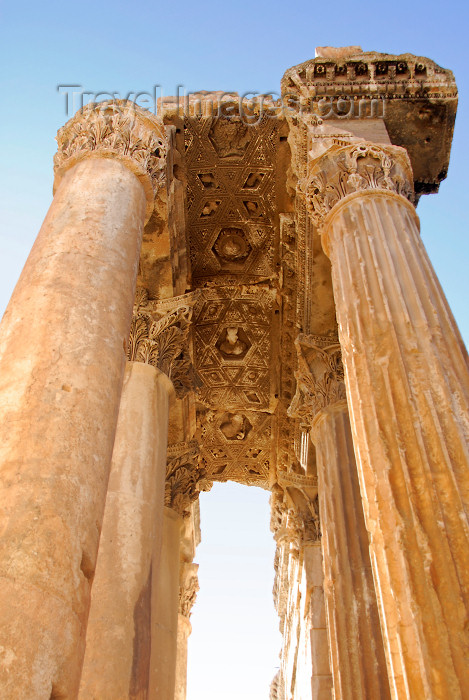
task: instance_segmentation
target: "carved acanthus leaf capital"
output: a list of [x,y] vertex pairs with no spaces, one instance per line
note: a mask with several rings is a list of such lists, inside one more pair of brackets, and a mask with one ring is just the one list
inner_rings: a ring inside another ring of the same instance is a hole
[[336,402],[346,399],[343,368],[340,345],[336,336],[317,336],[300,334],[295,342],[298,359],[298,369],[295,374],[297,385],[296,392],[288,410],[290,416],[300,418],[305,428],[309,430],[316,415],[323,409]]
[[164,504],[184,517],[189,514],[191,505],[198,497],[200,489],[198,484],[205,476],[205,470],[199,466],[199,449],[196,442],[182,443],[169,447],[167,460]]
[[189,294],[175,298],[163,305],[148,301],[148,294],[144,288],[139,288],[136,293],[133,316],[128,346],[127,356],[129,361],[134,361],[152,365],[167,375],[173,383],[177,397],[181,398],[198,386],[198,380],[189,353],[189,335],[193,306],[193,301]]
[[77,112],[57,133],[58,150],[54,158],[54,169],[57,181],[65,171],[84,158],[91,156],[98,156],[106,158],[119,158],[145,183],[148,198],[151,191],[153,198],[164,179],[166,165],[167,141],[162,120],[128,100],[116,100],[97,103],[92,103]]
[[181,572],[179,594],[179,614],[189,619],[197,597],[197,593],[200,589],[198,577],[197,573],[198,569],[198,565],[193,563],[188,563],[184,562],[181,566]]
[[299,492],[288,494],[277,484],[272,491],[270,502],[271,506],[271,519],[270,528],[279,547],[283,543],[291,544],[293,551],[300,552],[304,544],[318,542],[321,537],[318,496],[310,498]]
[[315,225],[321,226],[334,206],[346,197],[359,192],[380,191],[388,192],[403,196],[411,202],[414,202],[412,169],[405,149],[392,146],[382,146],[366,143],[353,144],[345,146],[334,146],[312,164],[304,189],[308,209]]

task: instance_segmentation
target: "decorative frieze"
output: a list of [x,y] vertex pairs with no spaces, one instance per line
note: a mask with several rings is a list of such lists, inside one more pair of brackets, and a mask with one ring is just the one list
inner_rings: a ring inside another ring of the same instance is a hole
[[353,132],[380,120],[392,143],[407,149],[412,164],[416,195],[438,191],[439,183],[446,177],[457,104],[457,89],[453,73],[439,66],[429,59],[409,54],[393,55],[370,52],[364,53],[355,46],[344,50],[329,50],[308,61],[287,70],[281,82],[282,102],[288,118],[313,125],[313,117],[318,116],[323,119],[324,126],[317,129],[317,137],[322,138],[331,127],[340,132]]
[[192,118],[185,118],[185,159],[187,171],[187,205],[188,227],[190,231],[189,247],[194,284],[210,283],[210,285],[259,283],[276,276],[274,253],[276,211],[275,192],[275,162],[278,139],[278,121],[264,117],[255,125],[251,125],[231,112],[227,116]]
[[337,336],[317,336],[300,334],[295,342],[298,358],[298,369],[295,374],[297,382],[297,388],[289,409],[289,415],[300,418],[305,428],[310,429],[314,418],[320,410],[333,403],[346,399],[343,369],[340,346]]
[[150,364],[166,374],[172,380],[178,399],[197,387],[198,381],[189,353],[189,336],[192,314],[191,295],[184,295],[165,303],[163,308],[157,303],[148,301],[148,292],[143,288],[139,288],[136,293],[132,323],[127,352],[128,360]]
[[372,52],[365,53],[358,47],[349,47],[349,53],[322,55],[293,67],[286,71],[282,80],[282,96],[296,96],[305,100],[318,100],[322,97],[351,95],[374,97],[384,95],[390,100],[418,98],[427,95],[437,98],[454,98],[458,93],[452,72],[442,68],[428,58],[404,54],[399,56]]
[[181,443],[168,448],[168,458],[167,462],[164,504],[178,513],[182,516],[188,515],[190,511],[190,506],[199,496],[199,482],[205,477],[205,470],[199,466],[199,449],[197,443],[194,441],[189,443]]
[[57,132],[58,150],[54,158],[54,173],[61,175],[70,167],[83,158],[93,156],[108,158],[116,157],[122,160],[139,175],[147,175],[155,194],[164,179],[167,148],[164,126],[160,119],[128,100],[118,100],[98,103],[92,103],[84,107]]
[[384,147],[373,144],[361,143],[344,146],[333,146],[312,165],[305,189],[308,210],[315,225],[320,226],[333,207],[346,197],[355,193],[380,190],[401,195],[413,202],[412,170],[405,150],[398,147]]

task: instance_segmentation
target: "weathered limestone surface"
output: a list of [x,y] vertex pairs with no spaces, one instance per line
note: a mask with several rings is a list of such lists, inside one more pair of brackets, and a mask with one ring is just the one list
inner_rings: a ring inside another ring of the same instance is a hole
[[85,660],[82,673],[79,697],[85,700],[109,700],[145,697],[148,690],[152,615],[151,606],[152,568],[157,575],[159,568],[159,552],[162,536],[169,403],[174,392],[171,382],[165,374],[148,364],[128,361],[123,386],[95,579],[93,585],[86,640]]
[[332,696],[332,678],[329,661],[329,650],[324,599],[324,581],[319,522],[317,510],[317,498],[312,498],[311,511],[309,505],[305,510],[286,506],[293,505],[277,488],[271,499],[272,514],[271,525],[277,544],[274,566],[276,574],[274,586],[274,601],[280,620],[280,631],[284,639],[280,655],[280,668],[271,685],[270,700],[300,700],[311,697],[315,700],[330,700]]
[[198,564],[193,562],[196,552],[196,548],[201,538],[199,501],[195,500],[191,505],[190,512],[184,519],[184,528],[182,534],[180,548],[179,604],[176,663],[175,676],[175,693],[174,700],[186,700],[187,685],[188,640],[192,630],[190,619],[193,607],[195,603],[199,589],[198,572]]
[[53,689],[73,698],[77,689],[91,581],[93,577],[125,361],[124,344],[129,332],[138,259],[146,205],[144,189],[135,176],[118,160],[83,160],[65,174],[2,321],[0,344],[0,478],[2,535],[0,545],[0,622],[6,640],[0,675],[3,698],[49,698]]
[[365,525],[349,419],[340,346],[335,332],[325,336],[299,334],[296,343],[298,359],[297,390],[289,411],[301,416],[311,428],[311,435],[316,448],[316,460],[323,554],[324,584],[331,662],[334,679],[334,699],[389,698],[389,685],[369,553],[368,536]]
[[[321,544],[320,540],[315,543],[305,544],[304,555],[304,564],[305,576],[310,608],[310,624],[312,675],[311,680],[312,696],[313,700],[330,700],[333,696],[333,680],[331,672],[328,637],[325,609],[324,579]],[[298,695],[298,700],[302,700],[302,696]]]
[[[77,697],[90,598],[126,357],[153,366],[129,370],[128,380],[154,377],[121,406],[139,420],[120,422],[101,549],[95,582],[82,696],[184,700],[189,609],[195,597],[194,556],[197,496],[215,481],[233,480],[271,490],[276,552],[275,598],[284,637],[279,672],[271,687],[274,700],[388,697],[359,494],[363,500],[392,698],[469,699],[467,466],[468,402],[467,357],[437,281],[422,248],[412,205],[420,195],[436,191],[447,170],[458,94],[452,74],[422,56],[363,53],[359,47],[321,47],[314,59],[285,72],[281,100],[258,98],[241,105],[237,95],[218,92],[161,100],[165,123],[127,101],[87,106],[59,131],[54,201],[0,328],[0,678],[3,699],[52,700]],[[339,367],[331,362],[321,386],[306,382],[295,395],[295,338],[335,332],[337,311],[344,357],[352,434],[358,465],[358,489],[343,391],[336,383],[333,409],[329,394]],[[158,521],[162,482],[148,481],[157,445],[149,428],[155,409],[151,396],[161,389],[159,370],[171,378],[178,400],[170,424],[163,521]],[[314,427],[317,455],[310,439],[314,403],[326,400]],[[332,690],[328,633],[336,688]],[[131,323],[137,265],[139,284]],[[318,475],[323,523],[319,524]]]
[[173,700],[175,691],[178,630],[180,546],[181,531],[183,524],[181,515],[165,505],[164,509],[162,545],[159,568],[152,573],[152,621],[149,698],[157,700]]
[[[419,235],[417,216],[411,204],[399,192],[409,195],[409,169],[398,149],[381,149],[364,144],[358,157],[354,145],[328,155],[314,168],[310,203],[313,216],[323,222],[323,245],[331,260],[334,291],[354,439],[376,588],[379,602],[393,698],[468,698],[469,680],[468,652],[469,540],[468,514],[469,480],[467,439],[469,432],[469,381],[467,353]],[[317,187],[316,171],[328,173],[329,195]],[[337,193],[338,178],[342,178],[342,194]],[[345,170],[333,164],[348,163]]]
[[[0,354],[0,491],[1,495],[0,590],[0,624],[4,641],[0,670],[0,684],[3,698],[43,699],[76,696],[84,646],[84,634],[103,511],[125,362],[124,347],[129,331],[142,232],[147,208],[151,206],[154,190],[149,172],[128,155],[123,158],[116,131],[107,117],[107,137],[114,140],[114,148],[105,153],[97,147],[97,125],[106,118],[91,107],[60,132],[55,197],[17,285],[1,325]],[[127,146],[131,144],[136,124],[127,121]]]
[[192,627],[189,618],[180,614],[178,615],[177,638],[177,651],[175,675],[175,687],[174,700],[186,700],[187,688],[187,673],[188,651],[188,639],[191,633]]
[[342,400],[322,409],[313,423],[313,433],[317,456],[320,508],[323,527],[322,541],[325,578],[324,583],[335,700],[366,700],[370,698],[385,700],[390,697],[389,684],[370,560],[368,536],[365,525],[346,400]]

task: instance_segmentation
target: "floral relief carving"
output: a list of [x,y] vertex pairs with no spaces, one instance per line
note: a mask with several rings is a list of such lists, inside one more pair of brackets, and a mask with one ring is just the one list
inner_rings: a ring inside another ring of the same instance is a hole
[[149,306],[147,290],[139,288],[136,293],[133,316],[127,351],[128,360],[150,364],[164,373],[172,380],[177,395],[180,399],[197,386],[197,378],[188,352],[189,336],[192,314],[192,306],[185,304],[179,305],[165,313],[157,310],[155,305]]
[[299,491],[291,490],[287,493],[277,484],[273,487],[270,501],[271,509],[271,515],[270,528],[278,545],[284,542],[291,543],[298,552],[305,543],[313,543],[319,541],[321,537],[321,529],[319,511],[319,502],[317,493],[312,499]]
[[130,101],[124,100],[117,100],[87,105],[59,130],[57,136],[58,150],[54,158],[54,166],[56,170],[62,168],[71,157],[91,152],[107,157],[112,156],[126,157],[132,159],[141,171],[149,176],[155,192],[163,179],[166,166],[166,158],[167,148],[163,123]]
[[313,221],[317,225],[321,225],[329,212],[341,199],[356,192],[371,190],[385,190],[405,197],[412,202],[413,198],[412,173],[408,159],[403,150],[396,147],[385,148],[380,146],[363,143],[364,144],[354,144],[340,148],[332,147],[313,167],[305,192],[308,209]]
[[317,413],[331,404],[346,399],[343,368],[340,345],[337,338],[330,336],[309,336],[300,334],[295,342],[298,359],[298,369],[295,375],[297,383],[296,392],[288,410],[288,415],[300,418],[305,428],[311,428],[312,422]]
[[165,506],[174,510],[182,516],[189,516],[191,504],[197,499],[201,489],[199,483],[205,476],[205,471],[199,464],[199,449],[196,442],[182,443],[169,448],[166,471],[165,491],[164,502]]
[[198,565],[190,563],[182,563],[182,572],[181,579],[182,579],[179,590],[179,613],[185,617],[190,619],[191,612],[196,600],[198,591],[200,590],[199,582],[197,573]]

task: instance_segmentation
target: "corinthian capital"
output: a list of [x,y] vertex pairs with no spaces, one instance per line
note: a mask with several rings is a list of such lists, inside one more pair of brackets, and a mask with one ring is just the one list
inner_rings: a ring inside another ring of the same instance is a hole
[[143,288],[137,289],[127,353],[128,360],[152,365],[167,375],[172,381],[178,398],[182,398],[190,391],[198,387],[198,380],[189,353],[189,336],[193,307],[194,295],[189,294],[159,303],[149,301],[147,291]]
[[298,359],[298,369],[295,375],[297,383],[296,393],[288,410],[288,414],[301,419],[305,428],[309,430],[316,415],[323,409],[332,404],[346,399],[343,368],[340,345],[337,338],[332,336],[317,336],[300,334],[295,342]]
[[167,461],[164,504],[183,516],[187,515],[191,504],[199,497],[199,482],[205,477],[205,470],[199,466],[199,450],[196,442],[178,444],[168,448],[168,456]]
[[314,223],[318,226],[322,225],[331,210],[346,198],[357,193],[378,192],[392,193],[403,196],[413,202],[413,179],[411,165],[405,149],[399,147],[362,143],[345,146],[333,146],[322,156],[312,163],[307,181],[304,187],[308,209]]
[[181,565],[180,584],[179,593],[179,613],[185,617],[190,618],[192,609],[197,597],[197,592],[199,591],[198,570],[198,565],[191,562],[183,562]]
[[118,158],[139,177],[145,187],[148,199],[153,200],[155,194],[164,179],[167,145],[163,121],[129,100],[116,100],[86,105],[60,129],[57,134],[58,150],[54,158],[55,185],[57,186],[63,174],[80,160],[89,157]]

